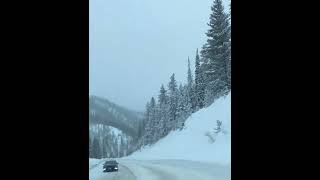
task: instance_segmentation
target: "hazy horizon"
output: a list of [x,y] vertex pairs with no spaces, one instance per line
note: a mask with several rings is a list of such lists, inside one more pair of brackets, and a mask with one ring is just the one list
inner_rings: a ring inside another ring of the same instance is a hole
[[194,69],[194,61],[196,49],[201,47],[206,41],[205,33],[208,29],[209,16],[211,12],[210,8],[214,0],[164,0],[160,1],[142,0],[119,0],[115,1],[109,0],[89,0],[89,95],[96,95],[107,99],[126,108],[142,112],[147,102],[152,96],[156,98],[159,92],[162,83],[167,87],[171,74],[175,73],[177,82],[186,82],[187,76],[187,60],[189,55],[190,58],[192,73]]

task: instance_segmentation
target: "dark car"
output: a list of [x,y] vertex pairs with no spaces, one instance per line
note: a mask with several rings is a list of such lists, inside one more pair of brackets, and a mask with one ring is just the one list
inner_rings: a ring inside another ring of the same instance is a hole
[[110,161],[106,161],[103,166],[104,172],[109,172],[118,171],[118,163],[116,161],[112,160]]

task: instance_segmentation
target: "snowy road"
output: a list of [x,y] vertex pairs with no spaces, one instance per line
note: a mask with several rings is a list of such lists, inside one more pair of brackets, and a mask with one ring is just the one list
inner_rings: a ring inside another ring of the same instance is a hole
[[223,166],[215,164],[199,162],[183,160],[159,160],[151,161],[129,160],[123,160],[116,160],[120,163],[118,172],[104,173],[102,171],[102,163],[101,162],[92,168],[90,170],[90,180],[231,180],[231,170],[230,166]]
[[98,180],[137,180],[135,176],[126,166],[120,165],[119,166],[119,171],[117,172],[113,172],[105,173],[98,178]]

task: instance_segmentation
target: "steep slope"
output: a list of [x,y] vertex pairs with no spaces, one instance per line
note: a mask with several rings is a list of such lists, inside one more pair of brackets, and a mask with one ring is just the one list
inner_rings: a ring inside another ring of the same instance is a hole
[[129,110],[109,101],[106,99],[95,96],[89,96],[89,135],[90,139],[89,144],[89,156],[94,158],[115,157],[120,157],[125,156],[135,151],[137,147],[136,143],[139,136],[139,132],[138,130],[140,122],[141,117],[140,113]]
[[133,137],[136,137],[138,134],[138,127],[141,117],[140,113],[135,112],[127,109],[109,101],[106,99],[100,97],[94,96],[90,96],[89,99],[89,121],[90,125],[98,124],[102,124],[108,126],[114,127],[128,134]]
[[[227,165],[231,163],[231,92],[228,96],[220,98],[210,106],[195,113],[187,119],[185,129],[172,132],[168,135],[153,145],[136,152],[125,158],[130,159],[148,160],[167,159],[178,159],[200,161],[207,161]],[[217,120],[222,121],[221,132],[216,134],[215,135],[214,130],[217,126]],[[214,141],[215,142],[210,141],[209,135]]]

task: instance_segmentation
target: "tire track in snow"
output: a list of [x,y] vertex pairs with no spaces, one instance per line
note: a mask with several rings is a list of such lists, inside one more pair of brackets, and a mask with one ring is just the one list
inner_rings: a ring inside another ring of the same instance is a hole
[[92,176],[91,180],[230,180],[230,167],[228,167],[212,164],[197,162],[190,161],[168,160],[152,161],[130,160],[119,160],[119,171],[115,172],[103,173],[101,164],[92,171]]
[[214,180],[231,180],[228,170],[230,168],[224,167],[220,167],[219,165],[203,163],[199,162],[174,160],[172,161],[148,161],[130,160],[126,160],[121,162],[126,164],[134,173],[138,180]]
[[178,179],[176,175],[169,173],[166,171],[161,170],[158,168],[153,167],[149,166],[143,165],[140,164],[140,166],[146,169],[156,176],[158,180],[174,180]]
[[177,180],[178,178],[175,174],[160,167],[154,166],[155,165],[148,163],[150,162],[132,161],[123,161],[122,165],[123,164],[125,164],[133,173],[137,178],[137,180]]
[[119,166],[119,170],[116,172],[108,172],[104,174],[104,175],[99,178],[99,180],[137,180],[137,179],[130,169],[127,167],[121,164],[117,165]]

